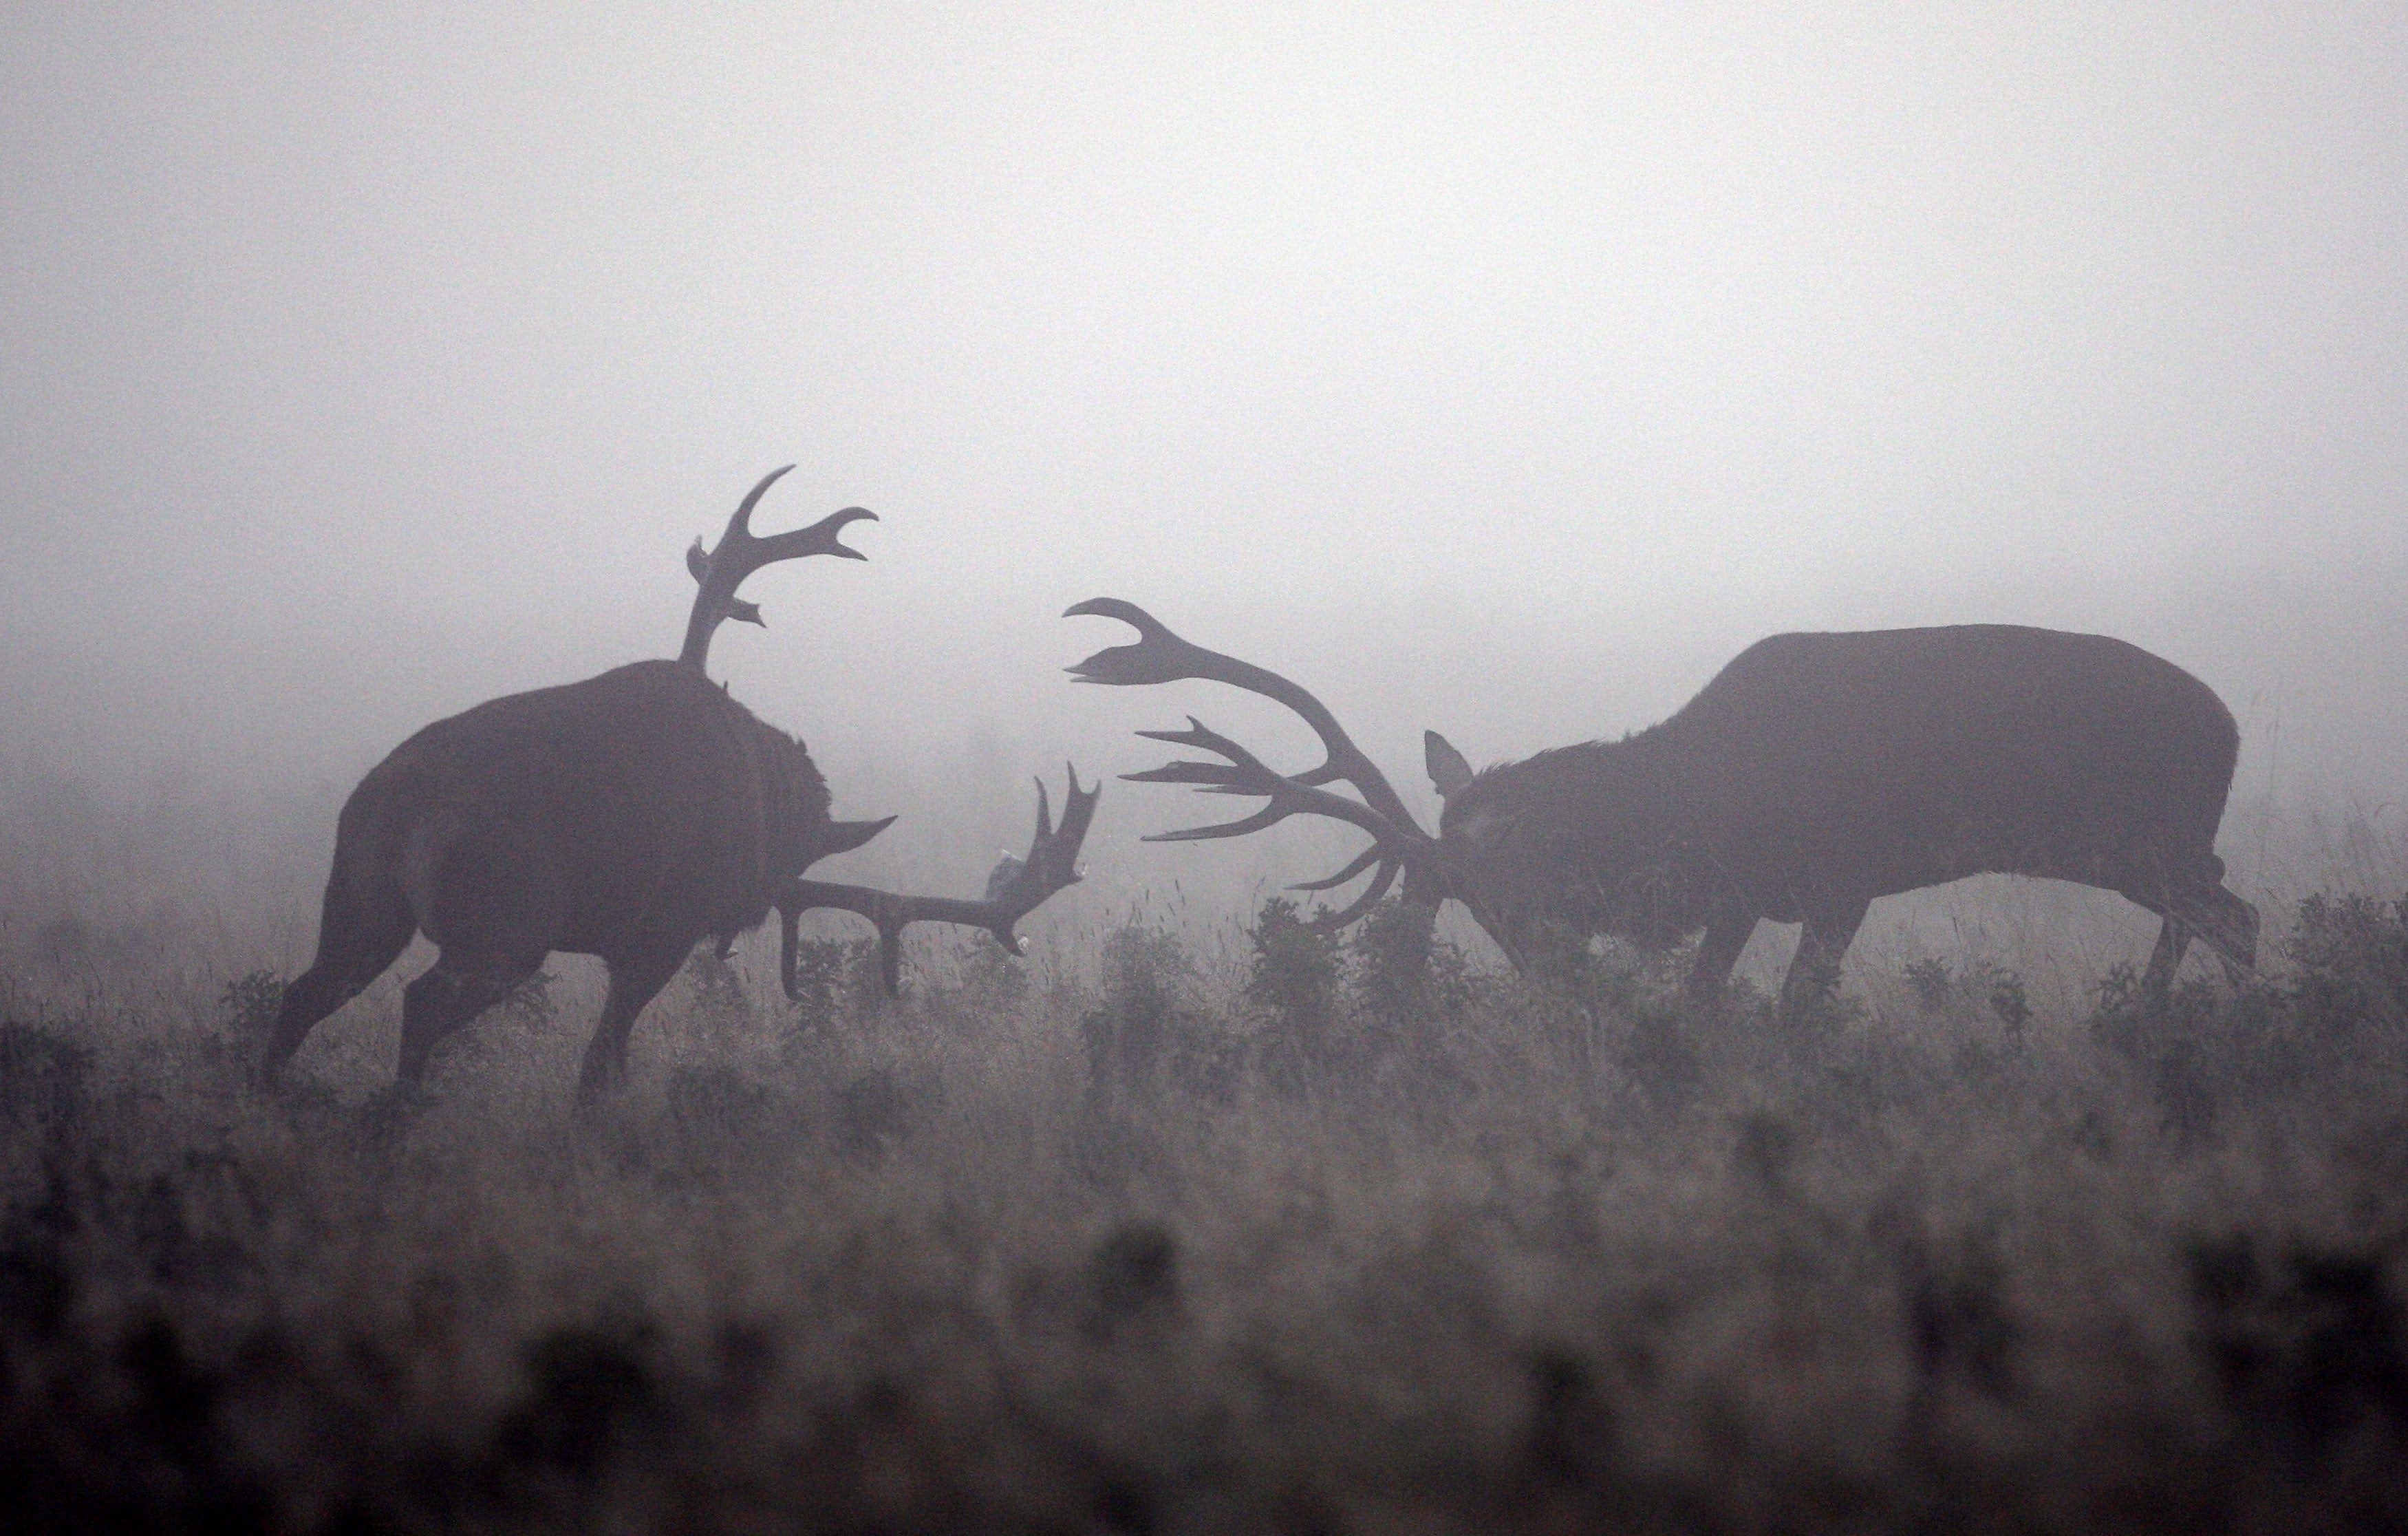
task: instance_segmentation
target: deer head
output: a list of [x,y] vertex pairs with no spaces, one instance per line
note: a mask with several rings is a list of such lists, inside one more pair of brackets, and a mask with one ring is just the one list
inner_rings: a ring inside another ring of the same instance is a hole
[[[1132,686],[1189,679],[1221,682],[1280,702],[1304,719],[1323,740],[1326,761],[1307,772],[1283,776],[1240,745],[1191,718],[1185,730],[1140,732],[1142,737],[1211,751],[1226,763],[1181,761],[1125,777],[1134,781],[1190,784],[1206,793],[1261,797],[1262,809],[1237,822],[1154,835],[1145,840],[1176,841],[1245,835],[1304,812],[1339,819],[1368,832],[1372,841],[1355,859],[1327,878],[1290,887],[1307,891],[1332,889],[1369,871],[1372,879],[1354,901],[1315,920],[1326,927],[1342,926],[1370,911],[1402,877],[1404,900],[1434,909],[1448,897],[1460,901],[1515,966],[1526,969],[1568,941],[1608,931],[1649,944],[1670,943],[1705,920],[1706,891],[1665,856],[1662,766],[1612,743],[1560,749],[1476,774],[1461,753],[1435,731],[1424,733],[1425,768],[1443,804],[1437,837],[1425,832],[1387,782],[1317,699],[1286,678],[1188,642],[1130,602],[1102,597],[1076,605],[1065,616],[1109,616],[1138,629],[1139,642],[1100,652],[1068,669],[1081,682]],[[1568,826],[1581,830],[1577,854],[1566,846]],[[1359,799],[1328,787],[1351,784]]]
[[[1351,903],[1315,919],[1324,927],[1343,926],[1373,909],[1402,878],[1404,899],[1432,908],[1449,897],[1463,901],[1510,955],[1513,952],[1466,876],[1459,849],[1426,832],[1375,764],[1357,747],[1325,705],[1297,683],[1254,665],[1192,644],[1131,602],[1099,597],[1071,607],[1064,616],[1100,616],[1119,620],[1139,631],[1138,643],[1103,650],[1068,668],[1078,682],[1124,687],[1194,679],[1225,682],[1280,703],[1302,718],[1323,743],[1325,760],[1303,773],[1282,775],[1240,744],[1190,717],[1185,730],[1140,732],[1145,738],[1211,752],[1225,762],[1178,761],[1125,778],[1137,782],[1191,784],[1205,793],[1262,798],[1262,808],[1239,821],[1152,835],[1148,841],[1183,841],[1240,836],[1268,828],[1297,814],[1316,814],[1344,822],[1369,834],[1371,842],[1352,862],[1327,877],[1290,887],[1301,891],[1329,891],[1370,871],[1371,881]],[[1431,777],[1442,796],[1452,796],[1473,781],[1462,755],[1433,731],[1425,739]],[[1352,797],[1330,787],[1340,783],[1354,789]]]

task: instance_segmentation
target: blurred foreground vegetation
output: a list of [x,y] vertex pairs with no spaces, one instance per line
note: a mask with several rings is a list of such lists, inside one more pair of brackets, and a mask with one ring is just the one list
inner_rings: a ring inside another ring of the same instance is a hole
[[1711,1010],[1679,1000],[1683,959],[1602,949],[1572,986],[1539,986],[1474,963],[1387,910],[1340,943],[1271,901],[1225,955],[1143,923],[1092,935],[1093,974],[1020,966],[985,942],[921,952],[900,1004],[880,998],[867,944],[815,940],[799,1005],[702,955],[639,1026],[627,1098],[580,1122],[567,1101],[596,998],[574,968],[495,1010],[442,1058],[427,1102],[390,1098],[395,979],[322,1026],[280,1098],[259,1094],[248,1068],[280,980],[118,955],[63,927],[0,994],[0,1476],[14,1529],[466,1530],[2362,1529],[2408,1518],[2408,907],[2346,895],[2272,912],[2265,969],[2236,991],[2199,964],[2170,999],[2143,999],[2122,967],[2067,1009],[1995,958],[1860,964],[1825,1015],[1785,1029],[1744,983]]

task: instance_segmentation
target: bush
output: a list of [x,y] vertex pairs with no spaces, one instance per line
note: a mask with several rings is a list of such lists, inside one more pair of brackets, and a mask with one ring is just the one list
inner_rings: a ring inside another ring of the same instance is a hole
[[278,1016],[286,984],[280,977],[269,970],[255,969],[226,983],[221,995],[220,1009],[237,1040],[265,1041]]
[[1369,1018],[1388,1026],[1392,1035],[1407,1031],[1426,1037],[1436,1034],[1433,1024],[1458,1021],[1470,1003],[1474,988],[1469,962],[1457,947],[1434,936],[1435,911],[1394,897],[1378,905],[1351,929],[1345,944],[1351,995],[1355,1007]]
[[1295,901],[1273,897],[1259,909],[1254,926],[1246,931],[1253,952],[1245,997],[1269,1016],[1268,1047],[1283,1068],[1274,1075],[1283,1078],[1306,1074],[1328,1064],[1336,1042],[1332,1037],[1338,1010],[1340,939],[1300,917]]
[[793,959],[797,994],[793,1002],[793,1032],[796,1036],[828,1028],[875,1005],[884,987],[879,972],[879,947],[875,939],[847,940],[796,939]]
[[1196,982],[1195,964],[1174,935],[1134,922],[1108,936],[1103,946],[1102,1002],[1083,1015],[1079,1027],[1086,1059],[1089,1106],[1108,1113],[1149,1103],[1177,1090],[1196,1093],[1213,1103],[1232,1102],[1238,1087],[1238,1051],[1227,1029],[1187,998]]
[[2397,1036],[2408,1027],[2408,897],[2386,903],[2358,895],[2336,897],[2313,896],[2300,904],[2287,947],[2296,973],[2291,991],[2302,1026],[2320,1036],[2332,1037],[2376,1031]]

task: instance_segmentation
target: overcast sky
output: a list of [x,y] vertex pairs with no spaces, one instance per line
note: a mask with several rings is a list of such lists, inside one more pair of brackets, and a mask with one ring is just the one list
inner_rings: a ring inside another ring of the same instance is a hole
[[[1211,692],[1072,689],[1058,668],[1125,633],[1059,610],[1110,594],[1315,687],[1418,794],[1419,729],[1437,725],[1478,762],[1650,724],[1751,639],[1780,630],[2004,620],[2123,635],[2199,672],[2245,722],[2243,782],[2407,793],[2408,12],[2398,7],[2146,6],[768,7],[21,7],[0,36],[1,745],[133,794],[168,771],[237,783],[342,785],[417,725],[490,696],[675,651],[691,589],[679,554],[770,467],[799,461],[756,520],[770,531],[858,502],[866,566],[818,559],[754,578],[771,628],[724,633],[713,669],[838,769],[967,748],[1125,770],[1154,760],[1125,731],[1193,710],[1268,736],[1271,719]],[[1172,792],[1125,786],[1100,838],[1189,817]],[[839,814],[895,808],[839,777]]]

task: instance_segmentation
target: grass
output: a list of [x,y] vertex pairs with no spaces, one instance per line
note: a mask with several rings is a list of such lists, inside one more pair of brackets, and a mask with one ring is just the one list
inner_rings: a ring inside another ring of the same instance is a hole
[[2111,966],[2078,988],[2016,956],[1872,950],[1823,1016],[1784,1029],[1751,983],[1710,1010],[1679,1000],[1680,960],[1605,949],[1570,986],[1532,985],[1389,922],[1331,945],[1268,904],[1235,936],[1120,923],[1025,969],[984,943],[922,949],[902,1003],[880,999],[864,947],[831,937],[809,954],[801,1005],[767,995],[765,975],[698,957],[638,1028],[630,1092],[597,1116],[573,1118],[568,1089],[598,997],[580,962],[493,1012],[439,1063],[430,1103],[386,1097],[398,1001],[392,979],[322,1029],[276,1098],[248,1075],[279,980],[153,944],[136,960],[49,934],[65,955],[0,990],[0,1470],[17,1529],[522,1530],[2358,1529],[2408,1518],[2408,911],[2359,894],[2286,905],[2264,976],[2243,990],[2199,979],[2155,1005]]

